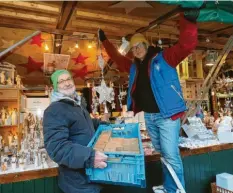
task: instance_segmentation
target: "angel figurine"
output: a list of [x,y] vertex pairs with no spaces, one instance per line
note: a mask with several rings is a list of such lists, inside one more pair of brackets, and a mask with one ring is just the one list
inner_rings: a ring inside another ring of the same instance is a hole
[[6,79],[5,71],[2,71],[0,74],[0,83],[3,85],[5,85]]

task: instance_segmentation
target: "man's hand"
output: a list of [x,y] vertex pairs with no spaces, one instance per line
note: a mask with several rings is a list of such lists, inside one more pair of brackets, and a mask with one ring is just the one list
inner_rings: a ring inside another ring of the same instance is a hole
[[105,155],[105,154],[98,151],[95,152],[94,164],[94,168],[98,168],[102,169],[106,167],[107,167],[107,163],[106,163],[108,156]]
[[102,42],[107,39],[103,30],[101,29],[99,29],[98,32],[99,40]]

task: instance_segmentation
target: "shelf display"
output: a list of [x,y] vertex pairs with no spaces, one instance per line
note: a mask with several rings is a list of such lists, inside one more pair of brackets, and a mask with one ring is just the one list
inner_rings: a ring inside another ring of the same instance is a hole
[[17,117],[17,115],[18,113],[16,108],[12,109],[11,109],[7,107],[2,107],[1,111],[0,112],[1,115],[0,120],[0,126],[13,126],[11,125],[16,126],[18,124]]
[[[47,154],[46,150],[44,148],[43,130],[42,123],[42,118],[35,116],[31,113],[28,113],[25,117],[23,125],[22,136],[20,146],[21,147],[19,150],[18,137],[19,136],[10,134],[8,136],[9,146],[5,145],[0,141],[0,146],[2,150],[1,155],[1,167],[0,174],[32,170],[41,169],[52,167],[57,167],[57,164],[52,161]],[[1,135],[0,138],[1,140]]]
[[14,86],[15,76],[15,66],[7,62],[4,62],[0,63],[0,87],[12,87]]

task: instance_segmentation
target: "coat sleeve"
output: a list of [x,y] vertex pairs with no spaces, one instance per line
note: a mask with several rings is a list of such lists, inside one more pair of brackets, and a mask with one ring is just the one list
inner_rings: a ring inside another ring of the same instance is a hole
[[118,68],[121,72],[128,72],[130,71],[130,67],[132,63],[131,59],[127,57],[120,54],[119,52],[111,42],[107,39],[103,41],[103,45],[109,57],[117,64]]
[[94,163],[94,157],[95,153],[93,149],[76,143],[72,143],[69,139],[69,130],[67,125],[68,125],[63,118],[53,114],[52,112],[46,112],[45,110],[43,122],[44,140],[45,147],[51,159],[60,165],[64,165],[70,168],[76,169],[93,167]]
[[180,34],[178,42],[173,46],[164,50],[163,53],[164,58],[169,65],[175,68],[178,64],[188,56],[195,48],[197,44],[197,24],[195,23],[193,23],[184,18],[183,14],[181,14],[180,17]]

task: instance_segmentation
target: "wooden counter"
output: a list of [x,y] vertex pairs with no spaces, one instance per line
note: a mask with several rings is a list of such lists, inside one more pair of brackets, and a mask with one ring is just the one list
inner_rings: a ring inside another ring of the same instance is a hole
[[[44,169],[29,171],[13,173],[8,174],[4,174],[0,175],[0,184],[5,184],[15,182],[25,181],[30,180],[42,178],[57,176],[58,174],[58,169],[56,168],[51,168],[49,169]],[[196,155],[202,154],[206,154],[211,152],[215,152],[225,150],[233,149],[233,144],[222,144],[224,145],[219,145],[201,148],[190,150],[186,149],[182,149],[181,152],[182,157],[186,157]],[[146,162],[155,162],[159,160],[160,160],[160,154],[153,154],[155,155],[147,156],[146,157]]]
[[[206,147],[193,149],[181,149],[181,156],[183,157],[195,155],[203,154],[211,152],[215,152],[224,150],[233,149],[233,144],[221,144],[223,145],[218,145]],[[160,160],[160,154],[158,153],[156,154],[155,154],[148,156],[145,157],[146,161],[147,162],[156,161]]]

